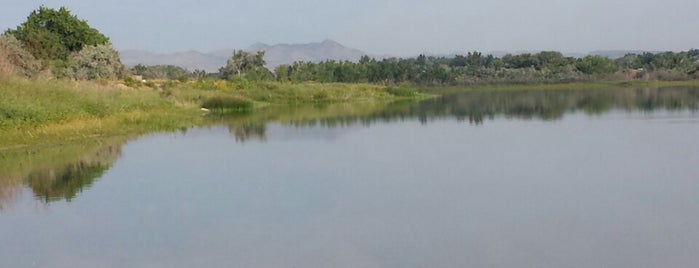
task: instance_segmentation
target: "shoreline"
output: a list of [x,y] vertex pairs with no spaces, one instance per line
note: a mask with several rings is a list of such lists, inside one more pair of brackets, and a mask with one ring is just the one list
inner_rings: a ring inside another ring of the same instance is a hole
[[[177,84],[157,89],[145,87],[130,88],[112,81],[93,82],[60,80],[42,81],[10,78],[0,81],[0,94],[5,96],[0,103],[0,152],[22,150],[28,148],[72,143],[87,140],[101,139],[106,137],[140,135],[153,132],[172,131],[211,124],[210,115],[223,114],[228,116],[250,114],[271,107],[297,105],[324,105],[344,103],[356,104],[369,103],[384,103],[408,99],[423,99],[431,96],[415,92],[407,97],[389,92],[390,87],[365,84],[329,84],[307,83],[300,84],[260,83],[241,88],[236,84],[223,81],[199,81]],[[234,106],[230,115],[227,109],[203,111],[205,101],[219,98],[240,100],[251,108],[239,112]]]
[[[163,89],[135,88],[125,88],[119,85],[106,85],[94,82],[10,80],[0,80],[0,93],[10,96],[13,106],[4,106],[0,99],[0,115],[10,110],[26,117],[32,123],[15,120],[13,125],[0,121],[0,153],[38,148],[44,146],[57,146],[89,140],[93,141],[114,137],[140,136],[148,133],[173,131],[215,124],[208,115],[215,115],[215,112],[205,112],[200,109],[204,100],[224,96],[235,96],[250,101],[254,108],[242,114],[254,114],[268,108],[301,105],[367,104],[380,104],[403,100],[417,101],[443,94],[476,91],[576,90],[592,90],[639,87],[699,87],[699,80],[675,81],[597,82],[545,84],[430,87],[392,87],[366,84],[314,83],[291,84],[274,82],[261,83],[239,89],[236,84],[209,81],[216,88],[206,88],[208,82],[190,82]],[[32,113],[49,113],[44,120]],[[46,108],[50,111],[33,111],[29,108],[38,109]],[[389,91],[399,89],[397,94]],[[36,107],[49,105],[58,107]],[[412,94],[404,96],[405,91]],[[55,116],[50,113],[60,114]]]

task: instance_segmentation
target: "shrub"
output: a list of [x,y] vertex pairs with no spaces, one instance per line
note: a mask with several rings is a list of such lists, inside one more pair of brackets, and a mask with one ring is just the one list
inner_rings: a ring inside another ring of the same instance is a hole
[[329,97],[329,94],[325,91],[320,91],[318,92],[313,94],[312,96],[312,100],[315,102],[324,102],[328,101]]
[[138,80],[131,77],[128,77],[124,79],[124,84],[129,87],[133,88],[137,88],[141,86],[142,84],[142,80]]
[[83,80],[106,79],[114,79],[123,77],[124,73],[124,67],[120,60],[118,52],[108,45],[99,45],[95,46],[88,46],[70,56],[73,63],[69,71],[69,76],[75,79]]
[[411,88],[405,87],[387,87],[387,92],[392,95],[400,97],[413,97],[417,95],[417,91]]
[[202,107],[213,111],[220,112],[236,112],[234,113],[243,112],[248,112],[252,110],[253,106],[252,101],[240,97],[234,96],[216,96],[210,98],[206,100],[202,103]]
[[22,43],[13,36],[8,34],[0,35],[0,72],[7,74],[22,75],[20,76],[31,77],[37,74],[41,69],[41,64],[27,51],[23,47]]

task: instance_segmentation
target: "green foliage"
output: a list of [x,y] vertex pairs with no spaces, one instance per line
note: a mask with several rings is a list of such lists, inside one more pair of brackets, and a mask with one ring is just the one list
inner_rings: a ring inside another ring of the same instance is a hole
[[65,167],[47,171],[40,171],[29,174],[26,184],[31,188],[35,196],[42,198],[44,202],[56,201],[64,199],[70,201],[76,197],[83,189],[91,186],[97,178],[98,178],[112,166],[98,163],[78,163],[66,165]]
[[260,51],[255,54],[239,50],[234,52],[231,58],[227,62],[226,66],[222,67],[219,71],[222,78],[230,80],[236,77],[239,78],[244,77],[247,79],[255,81],[266,80],[270,79],[273,75],[263,66],[267,63],[264,60],[265,51]]
[[576,68],[580,71],[585,74],[607,74],[615,72],[617,69],[617,67],[613,61],[605,57],[601,56],[586,56],[576,62]]
[[189,77],[199,77],[203,78],[205,75],[204,71],[197,70],[197,74],[191,73],[185,69],[181,67],[172,65],[159,65],[147,66],[139,64],[130,69],[133,74],[142,76],[142,78],[147,79],[163,79],[178,80],[181,82],[187,81]]
[[105,45],[109,43],[109,39],[97,30],[90,27],[86,21],[82,20],[71,14],[69,10],[62,6],[59,10],[52,9],[43,6],[34,11],[28,16],[27,21],[18,26],[15,30],[8,30],[8,33],[14,36],[23,43],[24,47],[38,59],[47,61],[56,60],[67,60],[71,53],[80,51],[86,46],[90,46]]
[[120,60],[118,52],[108,45],[99,45],[95,46],[87,46],[78,52],[71,55],[72,66],[70,68],[69,76],[75,79],[83,80],[106,79],[116,79],[124,76],[124,67]]
[[141,80],[135,79],[131,77],[126,77],[124,80],[124,85],[128,86],[126,87],[137,88],[144,84],[143,83]]
[[281,65],[274,70],[277,81],[299,83],[309,81],[323,83],[371,83],[389,85],[394,85],[406,83],[414,85],[436,85],[509,84],[564,83],[580,81],[644,79],[675,80],[691,79],[699,76],[699,69],[694,64],[699,58],[699,50],[692,50],[685,52],[668,52],[656,54],[646,53],[640,55],[630,54],[615,61],[601,56],[588,56],[580,59],[564,56],[561,52],[545,51],[533,54],[508,55],[498,58],[475,51],[462,55],[456,55],[451,58],[420,55],[416,58],[389,58],[378,60],[364,56],[357,62],[340,62],[331,60],[320,62],[295,62],[289,65]]
[[202,104],[202,107],[217,112],[233,112],[237,113],[242,112],[248,112],[252,110],[253,106],[252,101],[240,97],[228,95],[218,95],[205,100]]
[[413,97],[417,96],[418,92],[414,88],[402,87],[387,87],[387,92],[392,95],[400,97]]
[[53,80],[49,82],[35,81],[11,81],[0,83],[0,91],[4,95],[0,99],[0,130],[14,129],[67,121],[79,118],[100,118],[124,112],[152,110],[152,109],[168,107],[170,104],[167,100],[160,98],[156,92],[143,92],[133,93],[112,88],[105,88],[96,84],[90,83],[85,86],[75,86],[71,82]]
[[13,36],[8,34],[0,35],[0,64],[4,66],[2,71],[3,73],[19,75],[26,77],[31,77],[37,74],[41,69],[41,64],[27,51],[23,47],[22,43]]

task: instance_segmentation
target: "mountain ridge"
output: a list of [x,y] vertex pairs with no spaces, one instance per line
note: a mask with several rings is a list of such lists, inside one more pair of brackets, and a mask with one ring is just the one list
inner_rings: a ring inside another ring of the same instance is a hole
[[[328,60],[345,61],[357,61],[366,53],[357,49],[347,47],[331,39],[326,39],[320,42],[300,44],[278,44],[270,45],[258,42],[242,50],[250,52],[265,51],[265,60],[269,69],[273,69],[282,64],[290,64],[296,61],[317,62]],[[127,67],[132,67],[138,64],[149,65],[176,65],[191,70],[200,69],[209,72],[215,72],[224,65],[236,49],[225,49],[217,50],[205,53],[192,50],[180,52],[166,53],[155,53],[144,50],[130,49],[120,51],[122,61]]]
[[[265,51],[266,67],[271,70],[282,64],[290,64],[297,61],[312,62],[319,62],[328,60],[357,62],[361,57],[368,54],[358,49],[347,47],[331,39],[326,39],[320,42],[293,44],[284,43],[269,45],[259,41],[242,50],[249,52]],[[204,70],[208,72],[217,72],[219,68],[223,67],[236,49],[222,49],[209,52],[201,52],[193,50],[169,53],[155,53],[144,50],[131,49],[120,50],[122,62],[128,67],[132,67],[138,64],[149,65],[175,65],[191,70]],[[630,50],[599,50],[586,53],[563,52],[564,56],[575,57],[583,57],[589,55],[599,55],[613,59],[621,57],[628,53],[640,54],[645,52],[658,53],[660,51]],[[537,53],[541,51],[519,51],[515,52],[499,51],[493,51],[485,54],[491,54],[497,57],[501,57],[507,54]],[[452,57],[457,54],[466,54],[462,53],[436,54],[422,53],[426,55]],[[374,54],[374,58],[380,59],[393,57],[384,55],[380,56]]]

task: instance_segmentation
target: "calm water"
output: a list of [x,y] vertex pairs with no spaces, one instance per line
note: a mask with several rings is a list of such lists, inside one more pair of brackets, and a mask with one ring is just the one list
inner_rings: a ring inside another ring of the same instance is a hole
[[130,141],[112,140],[26,152],[6,152],[0,158],[0,267],[695,267],[699,266],[699,89],[502,92],[456,94],[417,103],[397,103],[389,105],[302,107],[264,111],[245,117],[222,119],[212,126],[175,133],[151,135]]

